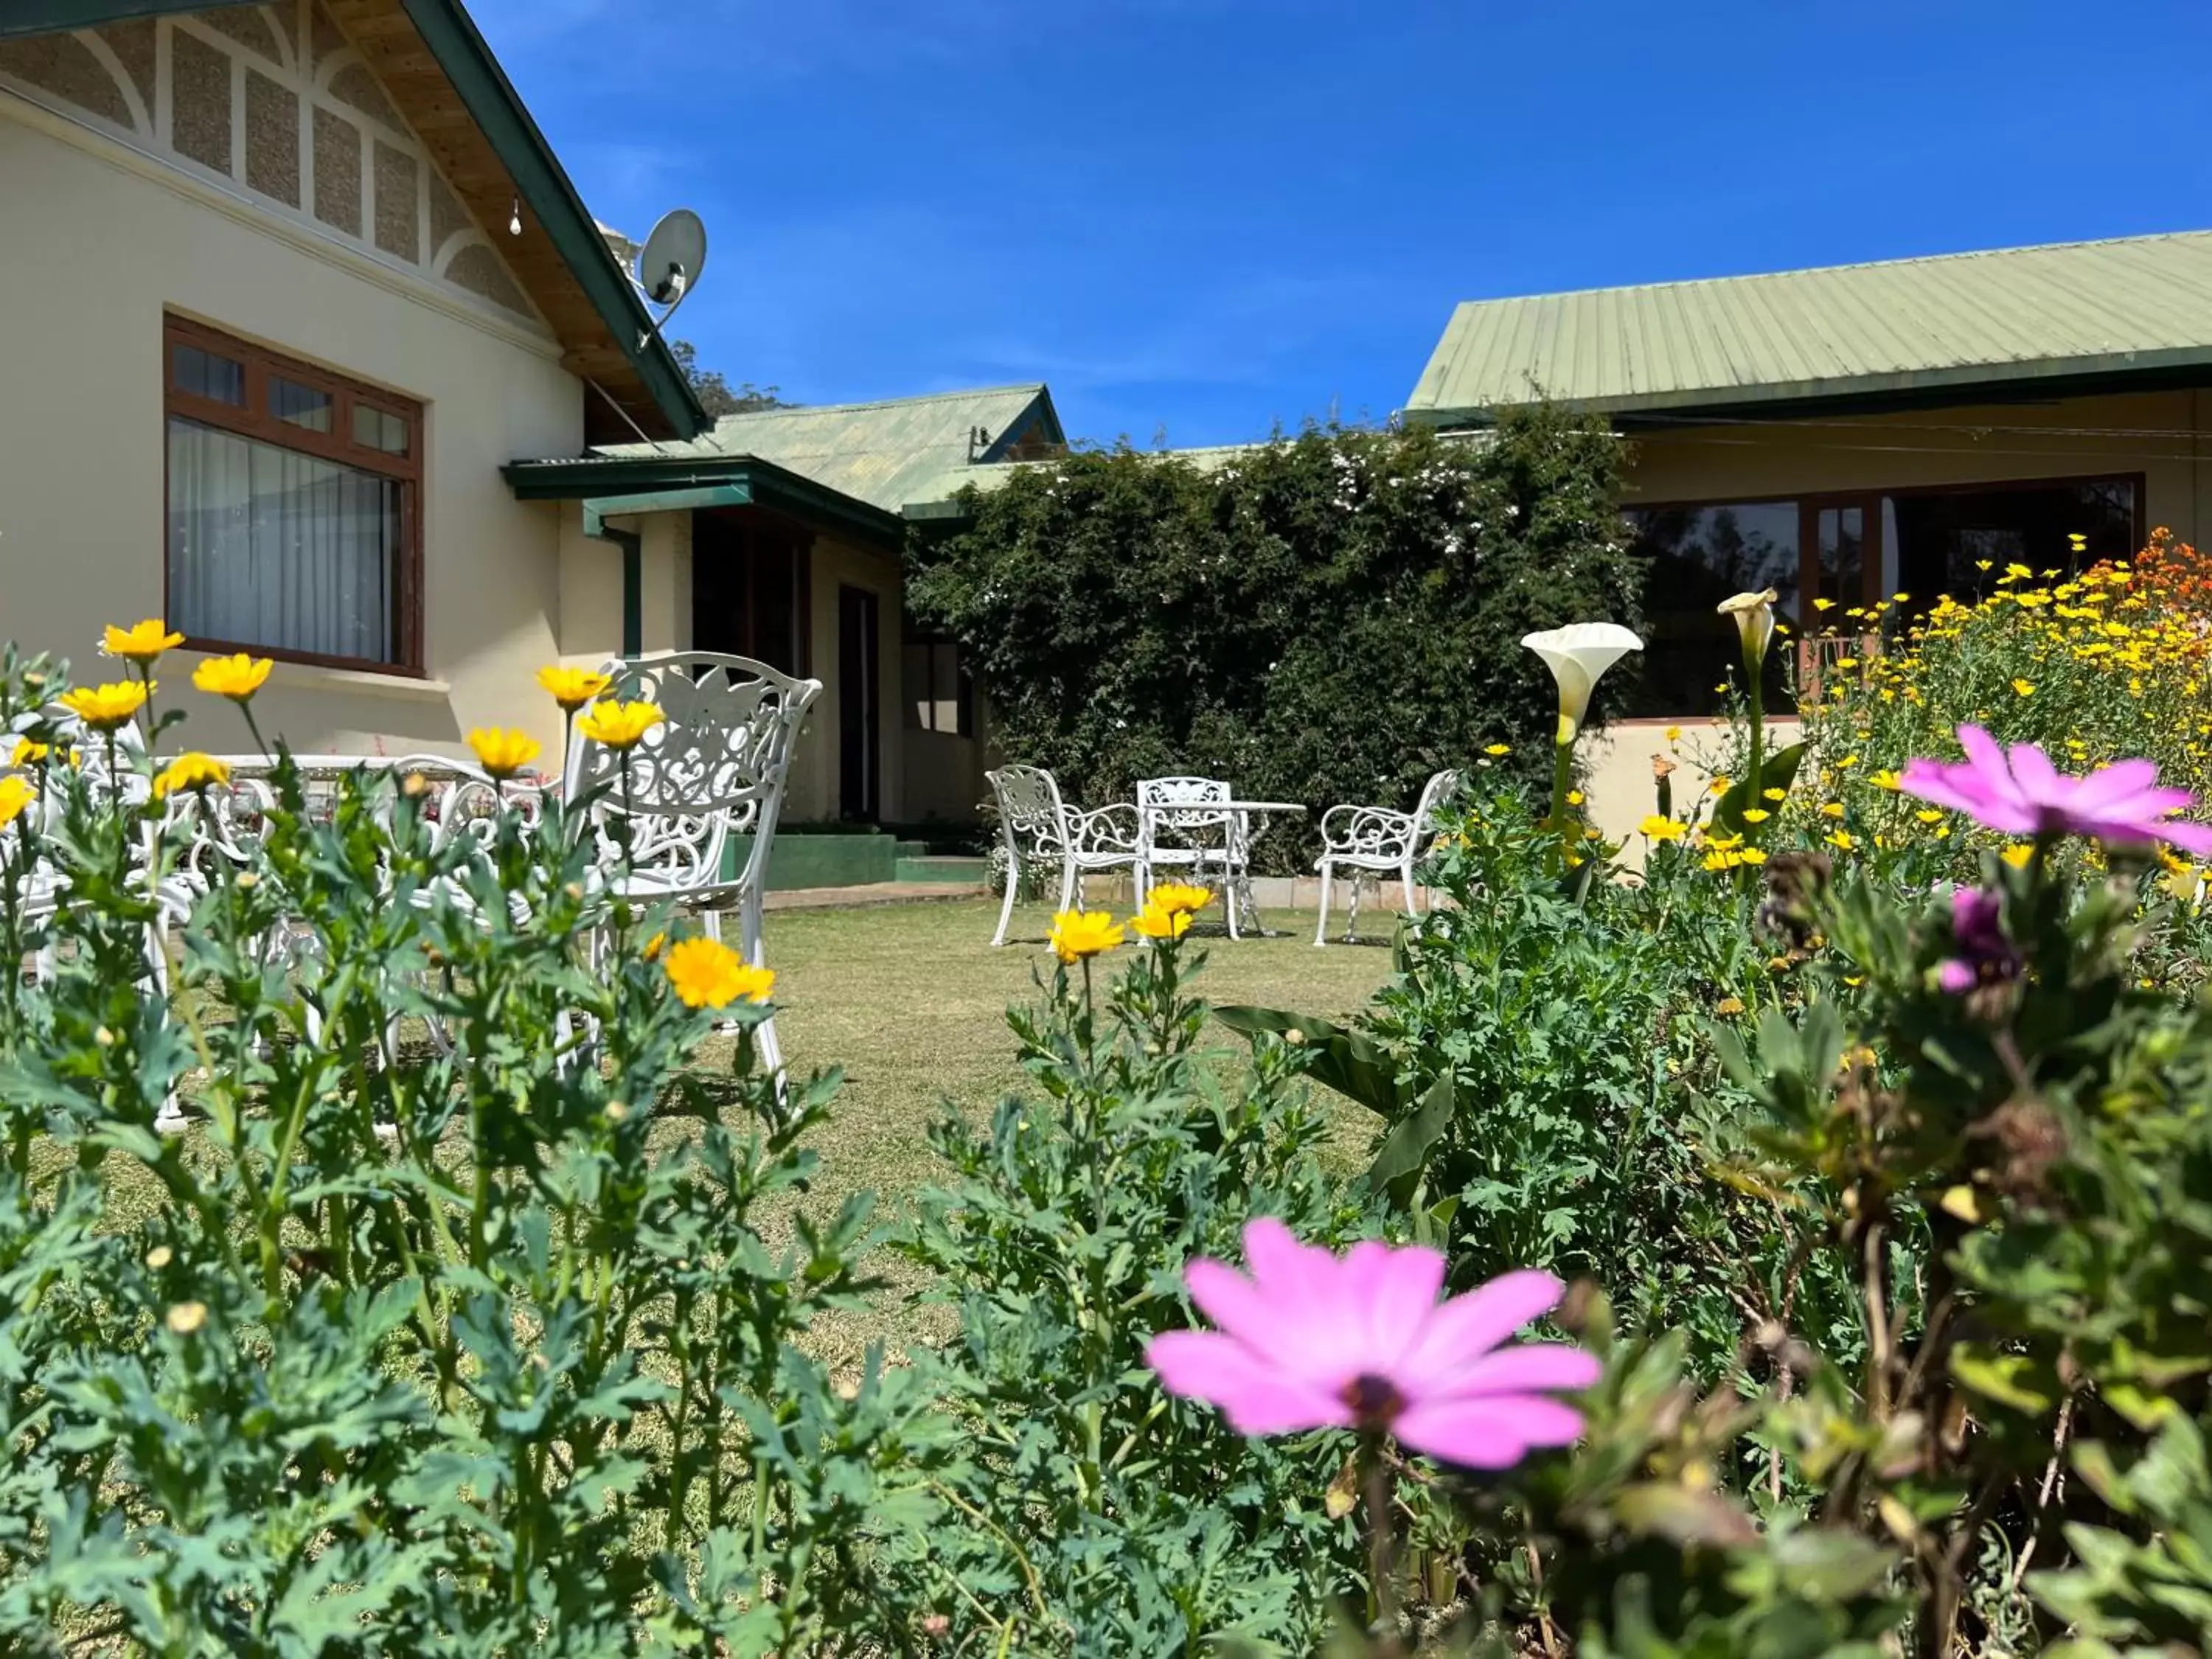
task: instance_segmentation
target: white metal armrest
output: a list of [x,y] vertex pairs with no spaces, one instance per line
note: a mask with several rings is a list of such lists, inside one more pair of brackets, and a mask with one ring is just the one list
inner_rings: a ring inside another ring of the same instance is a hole
[[1352,855],[1394,860],[1404,857],[1416,833],[1415,815],[1378,807],[1341,805],[1328,810],[1321,823],[1325,857]]
[[1073,850],[1079,855],[1107,853],[1136,855],[1141,834],[1141,819],[1135,806],[1118,801],[1094,810],[1067,809],[1067,817]]

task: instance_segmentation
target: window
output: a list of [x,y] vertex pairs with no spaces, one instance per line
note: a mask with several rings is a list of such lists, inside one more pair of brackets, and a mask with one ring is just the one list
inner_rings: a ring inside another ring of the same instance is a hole
[[[1740,661],[1734,627],[1716,611],[1722,601],[1738,592],[1777,589],[1778,614],[1796,624],[1802,574],[1801,512],[1795,501],[1660,507],[1630,511],[1634,550],[1652,562],[1645,584],[1646,641],[1641,679],[1629,713],[1639,715],[1686,715],[1710,713],[1722,705],[1718,687]],[[1771,708],[1781,703],[1783,653],[1770,653],[1766,690]]]
[[[1965,600],[1987,595],[2008,562],[2071,573],[2102,559],[2126,557],[2141,543],[2142,478],[2136,477],[2030,481],[1873,491],[1778,501],[1640,507],[1627,512],[1635,549],[1653,562],[1646,584],[1647,651],[1632,714],[1674,717],[1708,714],[1722,704],[1717,687],[1739,664],[1735,636],[1714,611],[1732,593],[1774,587],[1777,612],[1796,629],[1850,632],[1850,611],[1906,592],[1908,612],[1922,611],[1944,593]],[[1788,650],[1770,653],[1765,690],[1768,708],[1786,708]],[[2077,533],[2086,544],[2077,557],[2069,538]]]
[[903,647],[904,699],[908,727],[964,737],[974,735],[973,683],[963,667],[957,642],[944,638],[908,636]]
[[811,656],[807,639],[811,538],[748,510],[713,510],[693,514],[692,575],[693,641],[696,648],[749,657],[790,675],[805,677]]
[[420,672],[420,406],[173,318],[167,326],[167,619],[199,648],[256,651],[307,661]]

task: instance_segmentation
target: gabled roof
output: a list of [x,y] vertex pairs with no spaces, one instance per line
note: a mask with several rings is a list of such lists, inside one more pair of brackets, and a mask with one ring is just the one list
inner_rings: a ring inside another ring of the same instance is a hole
[[[505,227],[519,206],[523,234],[501,237],[501,255],[563,345],[563,366],[599,385],[648,435],[690,438],[709,424],[682,371],[651,325],[642,302],[598,231],[570,180],[459,0],[322,0],[453,188],[482,225]],[[219,9],[239,0],[4,0],[0,4],[0,38],[88,27],[132,17]],[[627,430],[595,396],[586,396],[587,430]]]
[[708,431],[686,444],[605,446],[598,453],[638,459],[681,457],[694,459],[749,457],[764,460],[892,514],[926,494],[949,471],[998,461],[1030,445],[1063,446],[1065,440],[1047,387],[1041,382],[868,402],[763,410],[722,416]]
[[909,501],[934,500],[955,489],[963,474],[988,480],[1016,453],[1065,447],[1065,438],[1046,386],[1038,383],[873,402],[759,410],[724,416],[711,431],[689,442],[604,446],[585,457],[517,460],[502,470],[518,499],[581,499],[605,514],[721,506],[761,505],[829,522],[894,546],[902,536],[900,512]]
[[1627,416],[1644,411],[1705,416],[1756,411],[1774,415],[1794,404],[1899,406],[1977,394],[2033,397],[2127,385],[2212,383],[2212,232],[2188,232],[1460,304],[1411,397],[1407,416],[1433,425],[1481,422],[1496,408],[1545,395],[1570,405]]

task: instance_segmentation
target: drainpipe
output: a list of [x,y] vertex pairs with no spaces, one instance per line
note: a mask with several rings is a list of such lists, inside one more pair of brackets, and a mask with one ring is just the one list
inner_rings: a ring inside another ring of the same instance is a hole
[[608,526],[598,503],[587,501],[582,504],[584,533],[586,538],[608,542],[621,548],[623,559],[623,656],[634,659],[642,652],[642,580],[641,534]]

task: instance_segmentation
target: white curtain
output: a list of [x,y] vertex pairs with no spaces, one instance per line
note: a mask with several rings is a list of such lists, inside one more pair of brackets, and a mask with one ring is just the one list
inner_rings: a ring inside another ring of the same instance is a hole
[[400,483],[187,421],[169,422],[169,625],[198,638],[379,661],[394,660],[392,584],[399,544]]

